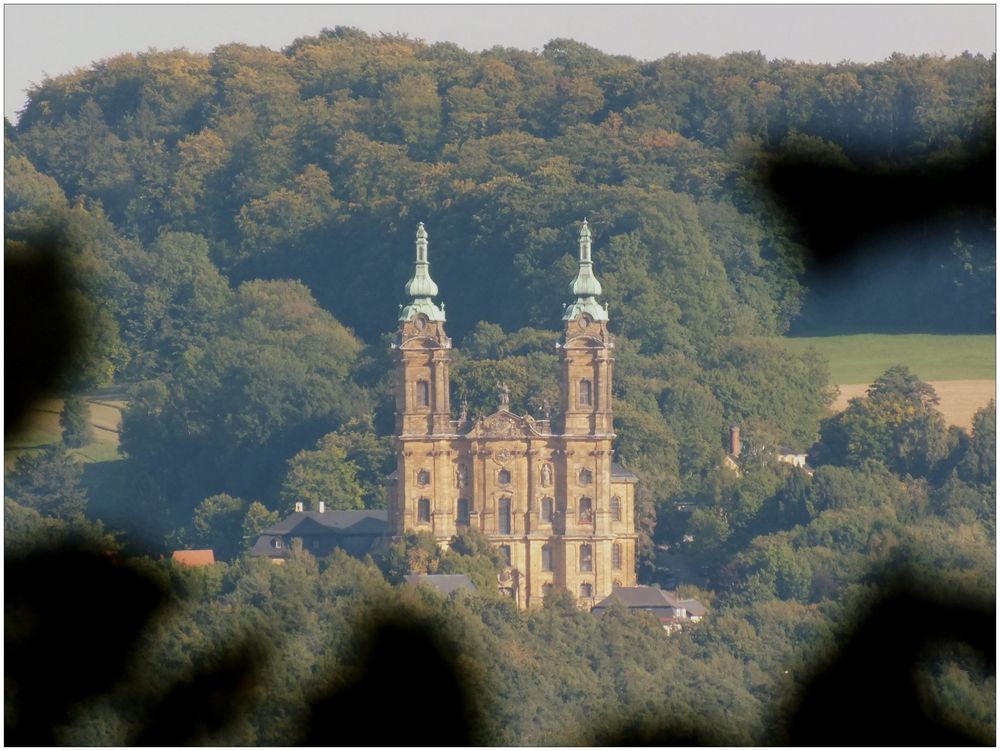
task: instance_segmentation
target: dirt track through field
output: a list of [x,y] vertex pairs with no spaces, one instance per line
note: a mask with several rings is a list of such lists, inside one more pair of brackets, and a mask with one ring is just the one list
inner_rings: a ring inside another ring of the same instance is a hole
[[[940,398],[938,408],[943,414],[948,424],[970,429],[975,412],[988,404],[990,400],[995,398],[996,390],[996,380],[983,380],[929,381]],[[845,384],[838,386],[840,394],[831,407],[832,411],[840,411],[846,408],[849,399],[865,395],[869,384]]]

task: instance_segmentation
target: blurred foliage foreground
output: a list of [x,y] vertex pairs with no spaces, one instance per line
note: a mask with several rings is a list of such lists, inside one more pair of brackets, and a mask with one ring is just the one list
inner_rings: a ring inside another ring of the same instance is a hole
[[509,601],[459,592],[445,599],[429,588],[392,587],[373,564],[337,553],[322,563],[298,549],[284,566],[246,558],[231,566],[196,568],[124,558],[91,541],[82,547],[71,545],[8,556],[6,566],[6,742],[15,745],[362,745],[399,746],[627,744],[940,745],[992,744],[991,708],[981,692],[995,671],[995,616],[992,604],[943,589],[934,591],[899,582],[861,585],[839,608],[827,604],[825,613],[795,603],[772,602],[720,610],[708,622],[671,637],[652,619],[614,609],[599,618],[576,609],[570,597],[553,597],[542,610],[519,613]]

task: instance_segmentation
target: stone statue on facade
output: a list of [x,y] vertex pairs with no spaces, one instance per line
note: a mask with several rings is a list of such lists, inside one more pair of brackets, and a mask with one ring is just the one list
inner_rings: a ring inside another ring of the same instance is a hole
[[500,406],[503,408],[508,407],[510,402],[510,390],[506,383],[502,382],[498,382],[496,385],[500,399]]

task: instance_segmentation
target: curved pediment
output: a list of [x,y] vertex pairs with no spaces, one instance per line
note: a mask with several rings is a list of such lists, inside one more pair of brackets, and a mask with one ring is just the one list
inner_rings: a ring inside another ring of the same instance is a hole
[[416,335],[402,339],[398,347],[401,349],[433,349],[450,348],[451,344],[451,339],[446,337],[442,341],[432,336],[420,335]]
[[576,347],[586,347],[588,348],[612,346],[610,342],[596,336],[588,334],[582,334],[571,338],[566,337],[562,345],[563,348]]
[[466,435],[472,438],[505,438],[538,437],[543,435],[538,429],[536,421],[529,415],[519,416],[505,409],[501,409],[492,415],[477,417]]

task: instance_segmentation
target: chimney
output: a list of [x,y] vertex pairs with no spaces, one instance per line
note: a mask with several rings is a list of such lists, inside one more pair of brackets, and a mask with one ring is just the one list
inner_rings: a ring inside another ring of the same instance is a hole
[[295,503],[295,509],[294,507],[295,512],[301,512],[304,510],[304,506],[303,502],[299,501]]
[[729,450],[731,455],[734,457],[739,457],[741,448],[740,435],[740,426],[736,424],[730,426],[729,432],[730,442]]
[[325,513],[325,502],[321,501],[319,502],[319,506],[318,508],[320,514]]

